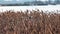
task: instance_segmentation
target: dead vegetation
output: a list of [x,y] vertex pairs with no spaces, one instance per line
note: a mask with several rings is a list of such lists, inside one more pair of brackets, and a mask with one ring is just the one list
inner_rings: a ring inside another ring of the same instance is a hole
[[60,34],[60,14],[55,13],[51,14],[52,13],[47,14],[42,11],[40,13],[39,10],[35,11],[33,9],[33,13],[31,10],[30,14],[28,10],[25,12],[20,12],[18,11],[17,13],[9,11],[1,13],[0,16],[0,34]]

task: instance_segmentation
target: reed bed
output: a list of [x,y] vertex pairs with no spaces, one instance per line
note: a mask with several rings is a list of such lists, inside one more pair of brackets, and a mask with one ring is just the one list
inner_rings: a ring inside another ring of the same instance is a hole
[[6,12],[0,13],[0,34],[60,34],[60,14],[56,13],[47,13],[49,14],[42,12],[44,11],[38,11],[40,10],[34,11],[35,10],[30,11],[28,10],[24,12],[20,11],[22,12],[17,11],[17,12],[12,11],[8,11]]

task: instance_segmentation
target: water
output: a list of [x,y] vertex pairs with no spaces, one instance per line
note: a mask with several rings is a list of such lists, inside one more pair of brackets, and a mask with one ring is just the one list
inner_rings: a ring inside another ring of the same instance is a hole
[[33,10],[31,9],[36,10],[37,9],[45,11],[53,11],[60,10],[60,5],[49,5],[47,6],[0,6],[0,12],[5,12],[3,11],[9,10],[20,11],[20,10],[25,11],[28,9],[29,10]]

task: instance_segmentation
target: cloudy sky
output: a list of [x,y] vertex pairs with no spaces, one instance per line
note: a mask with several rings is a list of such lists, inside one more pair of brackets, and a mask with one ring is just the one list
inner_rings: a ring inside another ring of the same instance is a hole
[[0,0],[0,4],[5,4],[9,3],[7,4],[12,3],[21,3],[27,1],[35,1],[33,0]]
[[[4,4],[15,3],[20,3],[28,1],[36,1],[34,0],[0,0],[0,4]],[[49,1],[47,0],[36,0],[39,1]],[[52,1],[53,1],[54,0],[52,0]]]

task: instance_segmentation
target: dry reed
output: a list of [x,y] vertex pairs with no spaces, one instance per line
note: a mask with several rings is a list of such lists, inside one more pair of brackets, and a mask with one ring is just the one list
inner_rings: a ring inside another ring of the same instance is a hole
[[26,12],[20,12],[18,11],[17,13],[12,11],[13,12],[10,11],[4,12],[0,14],[0,34],[60,34],[60,14],[55,13],[53,14],[49,13],[49,14],[44,13],[43,11],[39,12],[39,10],[35,11],[33,10],[29,13],[28,9]]

